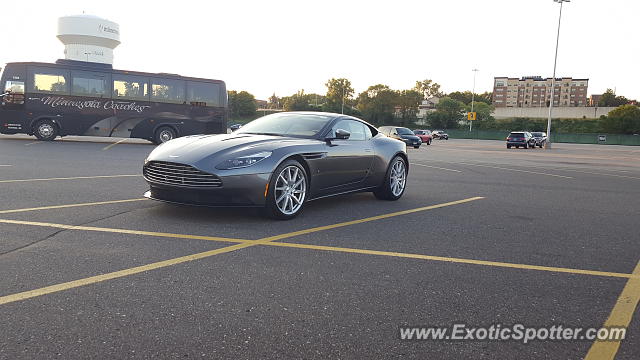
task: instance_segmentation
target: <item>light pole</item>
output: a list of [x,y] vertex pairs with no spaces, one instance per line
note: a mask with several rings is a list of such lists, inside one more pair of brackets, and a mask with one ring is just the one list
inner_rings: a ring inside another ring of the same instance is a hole
[[343,84],[343,88],[342,91],[343,89],[342,99],[341,114],[344,114],[345,95],[345,89]]
[[570,0],[552,0],[555,2],[560,4],[557,32],[556,47],[555,51],[554,64],[553,75],[551,85],[551,89],[548,119],[547,128],[547,139],[545,142],[545,149],[551,149],[551,125],[552,113],[555,97],[555,89],[556,71],[557,59],[559,40],[561,19],[563,3],[566,2],[570,2]]
[[[478,69],[474,69],[472,70],[474,73],[473,82],[472,95],[471,108],[471,112],[473,112],[474,108],[474,103],[475,89],[476,75],[479,70]],[[474,122],[470,120],[469,123],[469,130],[471,133],[472,127],[472,123]]]

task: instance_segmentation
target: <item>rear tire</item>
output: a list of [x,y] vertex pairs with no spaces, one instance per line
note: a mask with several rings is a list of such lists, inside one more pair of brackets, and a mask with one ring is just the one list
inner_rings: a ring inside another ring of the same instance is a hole
[[528,149],[528,145],[526,144],[524,144],[523,147],[524,149]]
[[377,189],[373,191],[376,198],[383,200],[395,201],[401,198],[406,188],[407,173],[408,174],[406,161],[400,156],[396,156],[391,161],[385,177],[384,183]]
[[508,144],[506,145],[507,149],[510,149],[511,147],[512,146]]
[[294,218],[302,212],[309,190],[308,176],[303,166],[296,160],[291,159],[280,164],[271,177],[266,198],[265,211],[266,215],[274,219],[283,220],[288,220]]
[[176,131],[172,128],[168,126],[162,126],[156,130],[154,137],[154,144],[159,145],[166,142],[176,138],[178,136],[177,135]]
[[41,120],[36,123],[33,130],[34,134],[38,140],[45,141],[52,141],[58,136],[59,132],[58,126],[50,120]]
[[419,149],[421,147],[419,146],[414,146],[415,149]]

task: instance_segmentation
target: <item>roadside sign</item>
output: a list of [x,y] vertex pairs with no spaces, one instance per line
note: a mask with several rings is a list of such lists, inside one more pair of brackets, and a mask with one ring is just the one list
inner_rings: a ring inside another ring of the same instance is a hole
[[467,114],[467,118],[469,121],[473,121],[476,120],[477,116],[477,113],[475,112],[468,112]]

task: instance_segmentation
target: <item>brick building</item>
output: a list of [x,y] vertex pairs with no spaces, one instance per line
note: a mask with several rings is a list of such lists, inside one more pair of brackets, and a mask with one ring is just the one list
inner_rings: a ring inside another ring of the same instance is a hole
[[[492,100],[494,107],[548,107],[551,100],[551,86],[552,78],[543,78],[539,76],[527,76],[520,78],[498,77],[494,78],[493,96]],[[564,77],[562,78],[556,78],[554,96],[554,107],[581,107],[588,106],[587,93],[588,83],[588,79],[574,79],[570,77]]]

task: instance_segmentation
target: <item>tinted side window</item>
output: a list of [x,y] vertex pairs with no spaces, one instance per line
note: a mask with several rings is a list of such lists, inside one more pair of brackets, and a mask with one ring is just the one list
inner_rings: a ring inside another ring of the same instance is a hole
[[107,74],[79,71],[71,71],[72,85],[72,94],[82,96],[97,96],[101,97],[107,94]]
[[185,81],[169,79],[159,79],[151,78],[151,97],[152,101],[175,103],[185,103]]
[[114,74],[113,77],[113,98],[128,99],[135,100],[148,101],[149,93],[148,78],[141,76]]
[[187,84],[187,102],[194,104],[201,104],[207,106],[222,106],[220,96],[220,92],[221,88],[219,84],[202,82],[188,81]]
[[60,94],[69,94],[69,73],[64,70],[52,68],[32,67],[29,72],[28,90],[34,92]]
[[[365,140],[366,138],[365,125],[357,121],[349,120],[341,120],[333,126],[332,131],[332,136],[335,136],[335,134],[338,129],[342,129],[350,132],[350,136],[348,140]],[[370,138],[370,131],[369,136]]]

